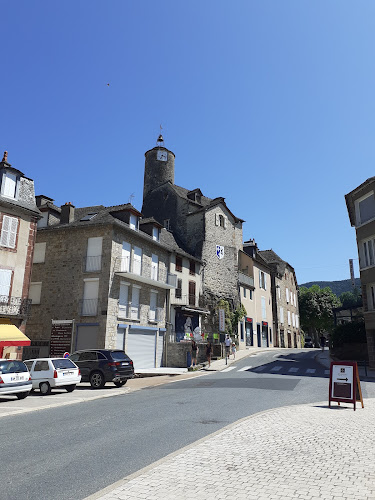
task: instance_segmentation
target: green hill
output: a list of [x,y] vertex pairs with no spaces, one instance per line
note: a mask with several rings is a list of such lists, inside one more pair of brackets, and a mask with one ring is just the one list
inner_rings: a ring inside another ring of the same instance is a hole
[[[321,288],[330,287],[333,293],[339,296],[344,292],[349,291],[353,291],[351,280],[347,279],[348,280],[332,281],[322,281],[310,282],[302,284],[299,284],[299,287],[304,287],[309,288],[314,285],[318,285]],[[357,278],[355,279],[356,287],[361,288],[360,280],[361,279]]]

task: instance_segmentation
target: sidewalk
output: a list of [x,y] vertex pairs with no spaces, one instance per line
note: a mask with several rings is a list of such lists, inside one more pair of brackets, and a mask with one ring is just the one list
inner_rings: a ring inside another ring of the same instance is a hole
[[375,500],[375,437],[374,433],[375,399],[366,399],[364,410],[359,406],[355,412],[350,405],[328,407],[327,401],[315,404],[291,406],[267,411],[243,419],[157,462],[86,499],[117,500],[248,500],[289,499],[312,500],[324,499],[347,500]]
[[[243,419],[160,460],[91,496],[87,500],[187,500],[279,500],[288,499],[311,500],[375,500],[375,436],[373,423],[375,419],[375,399],[365,399],[363,410],[359,404],[355,412],[351,404],[328,407],[328,402],[292,406],[265,411]],[[316,352],[316,360],[328,368],[331,361],[328,350]],[[237,352],[235,360],[229,360],[228,365],[245,357],[266,350],[262,348]],[[226,367],[225,359],[211,362],[211,370],[221,370]]]
[[[315,356],[315,360],[327,368],[330,368],[330,366],[332,359],[330,355],[330,352],[327,348],[323,351],[319,350]],[[375,378],[375,370],[370,370],[368,366],[367,365],[366,370],[364,366],[358,366],[358,371],[360,379],[361,380],[374,380]]]

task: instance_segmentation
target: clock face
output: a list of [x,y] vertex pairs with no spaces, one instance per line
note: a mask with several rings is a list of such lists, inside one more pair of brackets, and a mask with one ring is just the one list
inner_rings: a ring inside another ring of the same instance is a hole
[[157,160],[162,161],[167,161],[168,154],[167,152],[162,150],[158,150],[157,153]]

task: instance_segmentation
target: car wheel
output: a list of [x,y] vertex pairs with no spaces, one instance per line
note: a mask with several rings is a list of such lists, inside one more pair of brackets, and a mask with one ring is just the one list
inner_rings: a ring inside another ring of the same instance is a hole
[[39,385],[40,391],[42,395],[46,395],[50,394],[51,390],[50,384],[47,382],[41,382]]
[[69,392],[73,392],[75,390],[76,386],[76,384],[71,384],[73,385],[69,385],[65,386],[66,391]]
[[114,385],[117,387],[121,387],[126,384],[127,380],[123,380],[125,381],[118,381],[114,382]]
[[90,384],[93,389],[100,389],[104,387],[105,383],[104,375],[100,372],[98,371],[96,371],[90,374]]
[[17,393],[16,396],[19,400],[24,399],[29,395],[29,391],[27,391],[25,392]]

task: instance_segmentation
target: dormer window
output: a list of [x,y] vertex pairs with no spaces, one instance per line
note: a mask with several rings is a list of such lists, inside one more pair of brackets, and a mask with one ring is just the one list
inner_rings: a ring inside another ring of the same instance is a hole
[[159,241],[160,236],[160,232],[158,228],[157,227],[153,227],[152,232],[152,236],[153,240],[158,241]]
[[131,229],[138,231],[139,227],[139,219],[136,215],[132,214],[130,214],[130,220],[129,224]]
[[16,198],[17,176],[14,174],[10,172],[4,172],[3,174],[1,188],[1,195],[10,198],[14,199]]
[[356,212],[357,226],[365,223],[375,218],[375,202],[374,191],[364,196],[356,201]]

